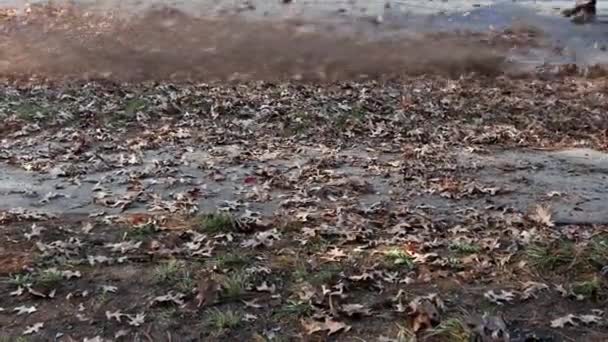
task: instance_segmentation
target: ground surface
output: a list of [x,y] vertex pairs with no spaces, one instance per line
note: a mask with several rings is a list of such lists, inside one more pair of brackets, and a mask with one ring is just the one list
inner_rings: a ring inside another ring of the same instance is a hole
[[[265,49],[244,49],[246,58],[232,60],[236,43],[224,45],[222,36],[195,42],[180,36],[184,26],[162,25],[167,31],[142,30],[149,20],[92,34],[108,22],[91,17],[85,30],[77,13],[63,16],[54,12],[24,21],[11,17],[3,22],[2,53],[14,63],[2,64],[0,96],[0,341],[300,341],[467,341],[474,335],[481,341],[603,341],[608,339],[607,293],[608,273],[608,128],[606,84],[600,69],[586,69],[586,78],[574,68],[551,68],[524,76],[502,75],[506,64],[499,58],[514,46],[539,47],[537,31],[525,29],[458,35],[425,36],[427,49],[416,54],[380,43],[359,42],[353,45],[315,35],[315,39],[260,29],[255,35],[229,36],[239,42],[262,35],[263,47],[290,47],[280,51],[294,59],[279,60]],[[187,32],[209,32],[209,22],[187,21]],[[204,58],[210,42],[216,42],[220,58]],[[60,54],[48,49],[42,38],[61,44]],[[454,47],[450,54],[427,54],[446,44]],[[235,72],[244,68],[254,76],[231,78]],[[161,49],[170,36],[176,53]],[[121,42],[96,48],[110,36]],[[308,66],[315,66],[316,79],[307,79]],[[179,48],[195,47],[187,59]],[[372,45],[380,50],[363,57]],[[198,65],[200,71],[182,74]]]

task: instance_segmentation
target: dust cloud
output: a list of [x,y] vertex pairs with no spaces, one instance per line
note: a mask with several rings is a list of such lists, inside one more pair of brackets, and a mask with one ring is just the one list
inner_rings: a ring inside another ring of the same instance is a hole
[[339,23],[287,20],[278,21],[246,20],[240,16],[231,15],[210,17],[193,16],[173,8],[152,8],[136,15],[128,16],[106,13],[93,13],[74,5],[68,6],[39,5],[31,7],[24,15],[6,11],[0,15],[0,76],[6,78],[79,79],[110,79],[120,81],[139,81],[152,80],[191,81],[270,80],[291,79],[324,81],[347,80],[361,78],[388,78],[429,73],[455,76],[467,72],[498,75],[505,69],[508,45],[484,36],[468,34],[410,34],[387,38],[374,38],[362,29],[342,30]]

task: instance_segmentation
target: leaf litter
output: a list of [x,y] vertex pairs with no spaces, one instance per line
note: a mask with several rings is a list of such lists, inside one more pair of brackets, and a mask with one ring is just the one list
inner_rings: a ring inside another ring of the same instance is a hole
[[[526,79],[464,73],[454,80],[433,73],[389,81],[367,80],[318,83],[288,81],[227,83],[159,82],[124,83],[84,80],[75,83],[5,80],[1,90],[8,100],[0,102],[0,118],[3,122],[0,156],[3,170],[52,179],[53,189],[24,189],[13,195],[34,206],[0,210],[0,221],[6,234],[0,246],[0,287],[5,294],[0,320],[10,337],[29,334],[51,339],[58,332],[69,339],[94,341],[147,338],[153,340],[255,340],[256,336],[346,340],[449,340],[479,336],[483,340],[505,340],[542,335],[547,339],[606,336],[605,300],[607,279],[601,273],[608,265],[605,224],[589,225],[563,221],[554,202],[573,195],[572,191],[543,189],[537,198],[543,201],[524,207],[505,200],[521,188],[500,180],[521,169],[539,169],[539,165],[502,165],[500,177],[490,182],[477,177],[484,166],[462,164],[463,152],[494,157],[502,151],[578,147],[607,150],[605,81],[565,75]],[[87,200],[75,202],[81,192]],[[95,326],[104,325],[103,337]]]

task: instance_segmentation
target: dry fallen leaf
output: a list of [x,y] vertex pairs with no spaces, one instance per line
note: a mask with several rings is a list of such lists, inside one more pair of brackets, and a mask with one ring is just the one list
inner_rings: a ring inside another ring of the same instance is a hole
[[117,322],[121,322],[121,317],[126,315],[119,311],[112,312],[108,311],[105,312],[106,319],[111,320],[113,319],[117,321]]
[[171,302],[177,305],[183,305],[185,301],[181,300],[186,296],[184,294],[180,293],[174,293],[171,291],[165,295],[156,297],[151,301],[151,305],[154,305],[158,303],[166,303]]
[[256,287],[256,290],[260,292],[276,293],[276,287],[273,283],[271,286],[268,285],[266,281],[264,281],[261,285]]
[[342,304],[340,310],[350,316],[360,315],[367,316],[371,315],[371,310],[363,305],[361,304]]
[[31,306],[29,307],[25,306],[21,305],[23,306],[16,307],[12,310],[15,312],[17,312],[17,315],[28,314],[30,314],[36,312],[37,310],[35,306]]
[[577,319],[581,321],[582,323],[587,324],[601,324],[602,322],[602,317],[595,315],[591,314],[587,314],[585,315],[581,315],[577,316]]
[[563,328],[567,325],[575,326],[579,325],[575,322],[576,316],[572,314],[568,314],[568,315],[552,320],[550,324],[552,328]]
[[538,292],[549,289],[549,286],[543,283],[536,282],[532,281],[528,281],[528,282],[523,283],[524,290],[521,296],[521,299],[525,300],[533,298],[536,298]]
[[128,324],[132,326],[136,326],[136,327],[140,326],[144,323],[146,314],[142,313],[139,313],[134,316],[130,315],[127,315],[128,320],[129,318]]
[[536,206],[534,213],[531,215],[531,219],[536,222],[540,224],[544,225],[548,227],[554,227],[555,224],[552,220],[552,214],[550,209],[551,208],[542,206],[538,205],[540,206]]
[[325,322],[320,322],[312,320],[301,320],[301,323],[306,331],[307,334],[310,335],[320,331],[328,331],[328,336],[338,332],[342,330],[345,332],[349,331],[352,328],[346,324],[341,322],[335,321],[328,317],[325,317]]
[[506,302],[511,302],[515,297],[515,292],[511,291],[500,290],[499,292],[498,292],[494,290],[491,290],[484,293],[484,297],[495,304],[502,305]]
[[39,322],[27,327],[25,331],[24,329],[23,335],[28,335],[33,334],[38,332],[44,327],[44,323],[43,322]]

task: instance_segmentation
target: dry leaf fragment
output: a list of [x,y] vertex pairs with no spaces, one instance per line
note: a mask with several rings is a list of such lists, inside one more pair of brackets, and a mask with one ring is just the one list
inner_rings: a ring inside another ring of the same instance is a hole
[[128,324],[132,326],[139,326],[143,324],[145,320],[145,316],[147,316],[143,313],[139,313],[134,316],[130,315],[127,315],[127,318],[129,318],[129,320]]
[[38,322],[40,323],[36,323],[31,326],[28,326],[24,332],[23,331],[23,335],[28,335],[33,334],[38,332],[44,327],[44,323],[42,322]]
[[349,279],[355,281],[363,281],[374,280],[375,276],[375,274],[370,272],[365,272],[360,275],[350,276]]
[[82,275],[80,271],[79,271],[63,270],[65,271],[61,271],[62,276],[67,280],[69,280],[73,278],[81,278]]
[[341,311],[345,313],[349,316],[353,316],[358,315],[367,316],[371,315],[371,310],[363,305],[361,304],[345,304],[341,306]]
[[555,224],[552,220],[552,215],[551,211],[549,207],[545,207],[538,205],[540,206],[536,206],[536,208],[534,212],[531,216],[530,218],[534,221],[540,224],[544,225],[548,227],[554,227]]
[[10,296],[21,296],[24,292],[24,290],[20,285],[16,290],[9,293]]
[[109,293],[116,293],[118,289],[116,286],[108,285],[102,285],[101,287],[102,293],[106,294]]
[[514,299],[515,295],[515,292],[511,291],[500,290],[500,292],[493,290],[492,290],[485,292],[484,297],[495,304],[502,305],[506,302],[510,302]]
[[307,320],[301,319],[301,323],[304,328],[306,332],[306,334],[311,335],[317,332],[322,331],[325,329],[324,323],[316,321]]
[[342,330],[345,332],[349,331],[352,327],[342,322],[335,321],[328,317],[325,317],[325,321],[321,322],[310,320],[301,320],[301,323],[306,331],[307,334],[310,335],[320,331],[328,331],[328,336],[338,332]]
[[342,250],[338,248],[333,248],[326,252],[326,254],[320,258],[329,261],[338,261],[339,259],[347,257],[347,254]]
[[39,226],[36,225],[36,223],[33,223],[31,227],[31,232],[29,233],[25,233],[24,235],[28,241],[35,237],[40,237],[42,231],[46,230],[46,228]]
[[119,311],[112,312],[108,311],[106,311],[105,314],[107,319],[110,320],[114,319],[118,322],[121,322],[121,317],[126,315]]
[[255,309],[259,309],[263,307],[262,305],[258,304],[257,303],[258,299],[256,298],[255,298],[250,301],[243,300],[242,302],[246,305],[244,306],[247,307]]
[[586,314],[588,315],[581,315],[577,316],[577,319],[581,321],[582,323],[587,324],[600,324],[602,321],[602,317],[596,315],[590,314]]
[[344,323],[332,320],[328,318],[326,318],[325,325],[328,330],[329,330],[328,335],[331,335],[341,330],[348,331],[352,328],[348,325]]
[[552,191],[547,193],[547,196],[551,198],[554,197],[559,197],[563,195],[563,193],[556,191]]
[[13,309],[13,312],[17,312],[17,315],[28,314],[30,314],[36,312],[37,310],[35,306],[32,306],[28,307],[23,305]]
[[530,281],[523,283],[524,289],[522,295],[521,294],[521,299],[526,300],[532,298],[536,298],[538,292],[549,289],[549,286],[543,283],[531,281]]
[[568,314],[568,315],[552,320],[550,324],[552,328],[562,328],[569,324],[573,326],[579,325],[575,322],[576,316],[572,314]]
[[158,303],[164,303],[171,302],[177,305],[183,305],[184,303],[182,299],[186,296],[185,295],[181,293],[174,293],[171,291],[165,295],[156,297],[152,299],[151,305],[154,305]]
[[261,285],[256,287],[256,290],[260,292],[276,293],[276,286],[273,284],[272,286],[268,286],[267,282],[265,280]]
[[244,320],[247,322],[252,322],[258,319],[258,317],[257,316],[252,314],[246,313],[244,316]]
[[108,341],[104,339],[100,336],[94,336],[96,337],[89,338],[85,337],[83,341],[84,342],[104,342]]
[[108,248],[113,252],[119,252],[123,254],[124,254],[129,251],[137,249],[141,246],[142,242],[143,241],[123,241],[125,242],[115,243],[109,243],[104,246]]
[[578,326],[578,322],[588,325],[593,324],[601,324],[603,320],[600,316],[593,314],[580,315],[568,314],[568,315],[555,319],[551,321],[551,327],[556,328],[563,328],[567,325]]

